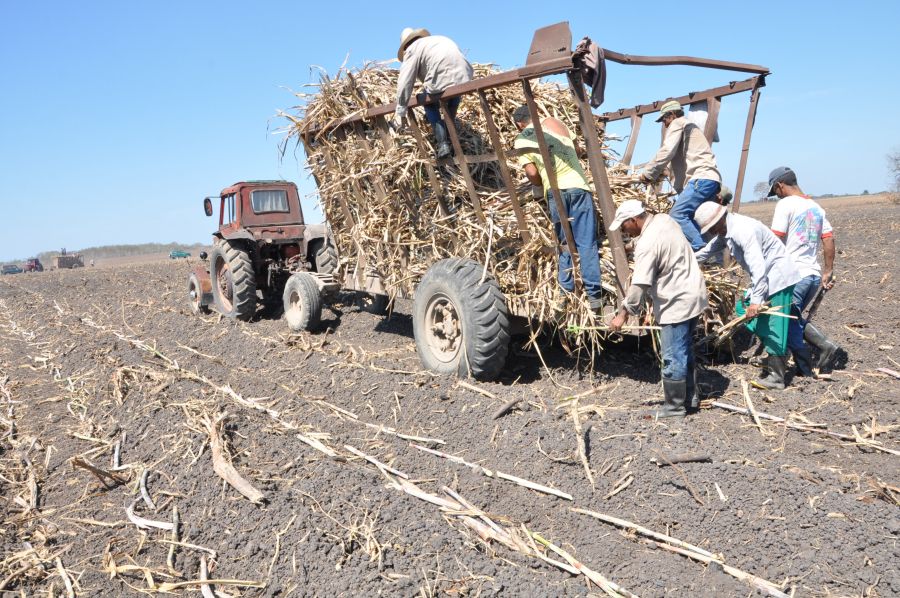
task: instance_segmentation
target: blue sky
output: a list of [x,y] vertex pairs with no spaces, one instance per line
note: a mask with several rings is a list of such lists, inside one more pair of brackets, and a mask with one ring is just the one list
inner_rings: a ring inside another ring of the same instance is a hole
[[[310,64],[335,72],[349,54],[349,65],[395,56],[401,28],[418,25],[454,38],[472,61],[497,63],[504,69],[522,65],[535,28],[560,21],[569,20],[575,40],[586,34],[606,48],[633,54],[683,54],[763,64],[774,72],[763,90],[751,151],[744,196],[778,164],[792,165],[807,193],[855,193],[886,189],[889,183],[884,154],[900,146],[900,79],[897,75],[899,2],[766,2],[713,4],[715,10],[702,11],[702,4],[577,2],[389,2],[376,12],[373,3],[239,2],[98,2],[1,1],[4,34],[0,39],[0,70],[4,81],[0,102],[0,177],[3,209],[0,262],[63,246],[72,249],[105,244],[157,242],[208,242],[214,225],[202,215],[201,199],[240,179],[284,178],[297,182],[306,194],[315,189],[292,153],[279,160],[276,111],[295,104],[290,91],[314,80]],[[719,85],[745,75],[678,67],[628,67],[611,64],[604,111]],[[727,184],[735,181],[748,94],[724,100],[716,153]],[[648,160],[658,142],[657,124],[645,123],[634,160]],[[321,219],[310,198],[305,203],[309,221]]]

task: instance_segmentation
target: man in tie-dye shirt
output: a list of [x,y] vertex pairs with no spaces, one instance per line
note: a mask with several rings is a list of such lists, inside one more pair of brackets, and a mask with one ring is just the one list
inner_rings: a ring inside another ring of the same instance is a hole
[[[802,311],[814,298],[820,286],[828,290],[834,285],[833,270],[835,245],[832,227],[822,207],[802,192],[797,182],[796,174],[789,167],[779,167],[771,172],[769,178],[769,196],[777,196],[779,200],[776,206],[771,229],[782,240],[795,265],[800,271],[803,278],[794,288],[792,313],[799,318],[789,329],[788,345],[793,354],[798,372],[803,375],[812,376],[811,358],[804,340],[818,349],[819,353],[816,370],[829,367],[839,347],[810,323],[802,320]],[[818,263],[818,252],[820,244],[823,248],[824,258],[824,272]]]

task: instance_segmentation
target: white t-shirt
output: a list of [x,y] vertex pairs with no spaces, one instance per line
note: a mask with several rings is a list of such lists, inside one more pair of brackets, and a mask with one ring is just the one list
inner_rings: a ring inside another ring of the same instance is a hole
[[803,277],[812,275],[821,276],[821,270],[818,259],[819,240],[832,236],[833,231],[823,208],[813,200],[806,197],[793,195],[780,199],[776,206],[771,227],[773,232],[784,241],[789,255]]

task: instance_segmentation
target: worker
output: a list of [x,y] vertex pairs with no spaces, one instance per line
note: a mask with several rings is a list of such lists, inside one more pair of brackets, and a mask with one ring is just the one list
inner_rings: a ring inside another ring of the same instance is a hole
[[[796,325],[796,321],[786,317],[790,314],[794,287],[802,277],[788,254],[783,243],[761,222],[753,218],[729,212],[726,207],[716,202],[710,201],[699,205],[694,218],[701,233],[715,236],[706,247],[695,254],[697,261],[702,263],[728,248],[732,256],[750,276],[749,304],[746,308],[746,315],[749,320],[747,327],[761,339],[768,353],[758,385],[767,389],[780,390],[785,388],[786,382],[788,329],[790,321]],[[759,315],[767,308],[785,315],[781,316]]]
[[629,315],[638,315],[647,294],[652,301],[654,319],[660,328],[664,406],[653,413],[657,417],[683,416],[698,409],[699,405],[693,345],[693,336],[699,316],[708,306],[705,279],[691,247],[677,222],[666,214],[648,214],[639,200],[626,200],[618,208],[609,230],[621,230],[635,239],[634,266],[630,285],[618,313],[608,325],[611,330],[620,331]]
[[[822,207],[802,192],[797,182],[796,173],[785,166],[774,169],[769,176],[769,196],[778,196],[771,228],[774,234],[784,242],[788,252],[803,277],[796,285],[793,292],[792,315],[796,316],[798,325],[789,330],[788,344],[793,353],[798,371],[807,376],[813,376],[808,348],[804,341],[818,350],[818,357],[815,369],[819,371],[830,367],[839,347],[813,325],[802,318],[802,312],[818,293],[832,288],[834,283],[833,272],[835,253],[835,242],[832,228]],[[823,248],[824,260],[824,272],[818,261],[818,252],[820,244]]]
[[673,186],[678,194],[669,214],[680,226],[695,252],[701,250],[705,245],[701,235],[693,220],[694,213],[701,203],[716,199],[721,187],[721,176],[717,168],[716,160],[702,129],[692,122],[685,118],[683,109],[677,101],[671,100],[662,105],[657,123],[662,121],[665,133],[662,144],[656,154],[635,177],[636,182],[648,183],[657,182],[669,163],[674,177]]
[[[578,253],[583,284],[592,311],[599,315],[603,306],[596,220],[592,194],[584,171],[578,158],[573,135],[561,121],[550,117],[540,121],[549,153],[552,158],[562,204],[568,217],[574,242]],[[531,184],[544,190],[542,195],[546,197],[550,216],[557,239],[561,246],[558,275],[559,284],[567,292],[574,293],[573,261],[564,235],[561,219],[540,151],[528,106],[523,104],[514,111],[513,118],[519,133],[514,142],[514,148],[521,151],[518,160]]]
[[[441,95],[449,87],[470,81],[473,76],[473,69],[456,44],[448,37],[430,34],[427,29],[405,28],[401,34],[401,41],[397,56],[402,63],[398,79],[396,105],[392,128],[397,132],[405,126],[408,106],[416,79],[424,83],[425,93],[417,96],[420,105],[424,105],[425,115],[433,127],[436,143],[436,158],[441,159],[452,155],[447,127],[442,118],[439,107]],[[450,118],[454,119],[461,99],[456,97],[447,101],[446,108]]]

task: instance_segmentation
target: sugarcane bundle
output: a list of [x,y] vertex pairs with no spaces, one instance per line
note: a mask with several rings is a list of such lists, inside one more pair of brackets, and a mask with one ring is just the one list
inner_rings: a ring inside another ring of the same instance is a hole
[[[575,344],[592,343],[602,334],[583,294],[568,294],[556,283],[558,246],[544,199],[534,197],[522,170],[510,159],[510,168],[517,178],[515,191],[527,224],[528,240],[524,240],[497,161],[486,160],[469,166],[485,219],[479,219],[457,163],[446,159],[437,165],[441,188],[435,190],[430,182],[426,164],[433,163],[433,147],[423,152],[412,134],[391,135],[371,122],[332,127],[369,106],[385,105],[395,100],[398,71],[373,62],[355,71],[341,70],[335,78],[322,74],[313,94],[297,93],[302,103],[281,115],[288,120],[285,143],[304,139],[308,166],[317,183],[319,199],[338,245],[344,275],[377,275],[392,295],[411,296],[419,280],[433,263],[447,257],[466,257],[483,264],[497,282],[516,313],[525,313],[538,329],[549,326],[570,336],[576,330]],[[489,132],[477,93],[463,96],[455,121],[461,145],[467,157],[492,153]],[[670,195],[630,181],[629,167],[616,163],[614,153],[604,146],[615,204],[630,199],[641,199],[650,212],[668,212]],[[484,90],[504,150],[511,151],[518,132],[511,113],[526,102],[522,86],[513,84]],[[531,83],[539,114],[559,119],[582,140],[577,108],[569,90],[552,83]],[[731,281],[719,271],[707,272],[711,302],[718,316],[711,315],[711,324],[727,321],[733,307]],[[611,304],[615,302],[615,269],[600,221],[602,282]],[[476,79],[498,72],[491,65],[474,65]],[[432,143],[430,127],[421,127],[427,141]],[[591,177],[586,161],[582,168]],[[367,272],[358,271],[363,264]]]

